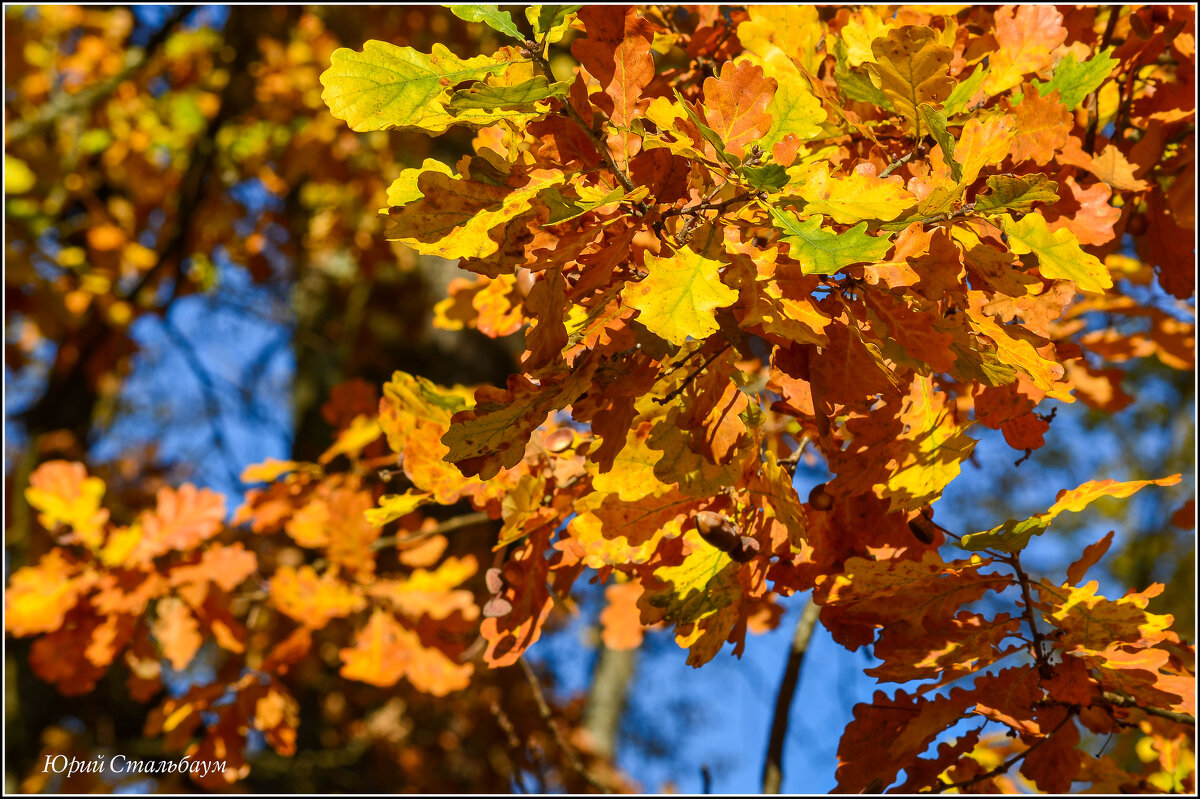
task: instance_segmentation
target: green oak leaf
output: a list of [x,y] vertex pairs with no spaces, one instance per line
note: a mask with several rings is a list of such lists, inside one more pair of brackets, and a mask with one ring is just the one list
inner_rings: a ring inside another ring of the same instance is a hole
[[982,65],[978,65],[969,77],[959,82],[944,103],[942,109],[947,118],[962,113],[966,110],[967,104],[980,90],[986,78],[987,71]]
[[955,140],[948,130],[946,116],[933,106],[927,103],[920,103],[919,112],[934,139],[941,148],[944,158],[953,178],[957,182],[962,182],[962,166],[954,158]]
[[501,11],[497,5],[450,5],[449,9],[454,15],[467,22],[482,22],[497,31],[520,41],[524,41],[525,37],[517,27],[509,11]]
[[1043,534],[1057,516],[1065,512],[1079,512],[1096,500],[1107,497],[1126,498],[1151,485],[1168,486],[1179,484],[1181,477],[1180,473],[1163,478],[1122,482],[1111,480],[1089,481],[1073,489],[1060,491],[1054,504],[1046,511],[1022,520],[1009,520],[990,530],[964,535],[959,544],[962,548],[973,551],[992,549],[1009,552],[1019,552],[1028,544],[1032,536]]
[[454,92],[446,106],[451,111],[457,113],[470,109],[485,109],[517,107],[532,111],[534,103],[553,97],[565,97],[569,88],[569,83],[563,82],[549,83],[545,77],[537,76],[527,81],[513,86],[492,86],[478,82],[466,89]]
[[772,208],[771,212],[776,227],[784,233],[782,241],[790,245],[790,257],[799,263],[804,274],[832,274],[843,268],[854,264],[880,261],[891,247],[890,239],[886,237],[873,237],[866,234],[867,222],[862,222],[841,234],[821,227],[819,218],[814,216],[801,222],[794,214]]
[[1049,230],[1045,219],[1039,213],[1029,213],[1017,222],[1005,214],[1001,219],[1001,225],[1008,239],[1009,248],[1018,255],[1032,253],[1038,257],[1038,271],[1046,278],[1072,280],[1081,290],[1102,293],[1113,285],[1109,272],[1106,266],[1094,256],[1083,251],[1073,233],[1065,227],[1053,232]]
[[545,36],[547,43],[554,43],[561,39],[566,32],[573,20],[575,12],[581,9],[582,5],[535,5],[526,9],[525,14],[533,30],[536,37]]
[[755,188],[771,192],[780,191],[788,182],[789,178],[784,167],[778,164],[767,164],[753,167],[743,167],[741,171],[749,184]]
[[1070,110],[1075,110],[1091,92],[1095,91],[1105,80],[1119,61],[1109,56],[1114,48],[1110,47],[1084,62],[1077,62],[1074,53],[1069,53],[1057,64],[1049,81],[1034,80],[1033,84],[1040,96],[1045,96],[1055,90],[1059,90],[1059,100]]
[[499,109],[472,109],[456,114],[446,108],[453,86],[464,81],[479,80],[504,71],[513,63],[482,55],[462,60],[440,43],[434,44],[430,54],[376,40],[367,40],[361,53],[344,47],[335,50],[331,58],[331,66],[321,74],[322,98],[334,116],[345,121],[357,132],[392,129],[414,129],[433,134],[441,133],[454,124],[465,124],[477,128],[493,124],[500,119],[517,117],[516,112]]
[[976,195],[974,208],[977,213],[1013,210],[1023,212],[1031,211],[1035,203],[1055,203],[1059,198],[1057,192],[1058,184],[1043,174],[1032,174],[1028,175],[999,175],[989,176],[986,181],[989,192]]

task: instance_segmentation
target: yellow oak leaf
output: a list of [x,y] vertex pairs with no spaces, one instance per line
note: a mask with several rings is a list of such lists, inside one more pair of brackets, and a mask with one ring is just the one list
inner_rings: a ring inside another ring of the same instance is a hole
[[12,574],[9,587],[5,590],[5,630],[19,637],[51,632],[62,627],[67,612],[74,607],[81,591],[87,590],[88,582],[77,579],[78,569],[63,556],[63,551],[56,548],[42,557],[36,565],[22,567]]
[[890,30],[883,36],[874,40],[871,45],[874,62],[866,64],[872,82],[891,102],[895,110],[912,125],[919,139],[922,132],[922,121],[917,107],[923,103],[940,104],[949,97],[957,82],[947,74],[953,55],[952,49],[938,42],[937,32],[925,26],[907,25]]
[[88,477],[83,464],[57,460],[43,463],[29,476],[29,486],[25,491],[26,500],[40,512],[39,521],[50,531],[61,524],[71,528],[82,543],[93,549],[99,547],[103,539],[105,525],[109,517],[109,511],[100,508],[100,502],[105,492],[105,484],[99,477]]
[[879,178],[871,171],[856,170],[846,177],[830,175],[827,162],[817,162],[808,169],[796,191],[807,203],[803,210],[806,215],[823,214],[841,224],[852,224],[865,220],[893,220],[917,200],[905,187],[903,180],[898,176],[886,179]]
[[722,283],[720,278],[721,262],[698,255],[689,246],[664,258],[646,253],[645,260],[648,275],[640,282],[628,284],[622,294],[626,303],[640,312],[638,319],[646,328],[675,345],[683,345],[689,338],[705,339],[719,328],[713,311],[733,304],[738,299],[738,292]]
[[405,130],[416,129],[432,134],[444,132],[450,125],[463,124],[478,128],[493,124],[500,119],[533,119],[542,114],[502,108],[449,110],[448,105],[455,85],[469,80],[480,80],[506,71],[512,63],[502,58],[481,55],[465,60],[458,58],[444,44],[434,43],[430,54],[376,40],[367,40],[361,52],[341,47],[332,53],[330,67],[321,74],[322,96],[332,115],[347,122],[352,130],[360,132],[393,129]]
[[1008,240],[1009,248],[1018,255],[1031,253],[1037,256],[1039,273],[1046,278],[1071,280],[1083,291],[1101,293],[1112,287],[1113,283],[1107,268],[1098,258],[1082,250],[1075,236],[1069,229],[1063,228],[1051,232],[1044,217],[1039,213],[1028,213],[1017,222],[1005,214],[1000,220]]
[[902,408],[901,418],[905,425],[897,460],[887,481],[874,487],[878,495],[889,500],[892,511],[912,510],[931,504],[939,499],[943,490],[958,476],[962,462],[971,455],[976,443],[955,420],[954,408],[944,393],[936,392],[931,377],[915,376]]
[[287,566],[280,567],[271,578],[269,592],[272,605],[296,621],[314,630],[323,628],[334,618],[344,617],[365,607],[365,600],[352,587],[338,579],[330,571],[319,577],[313,567],[305,565],[298,568]]

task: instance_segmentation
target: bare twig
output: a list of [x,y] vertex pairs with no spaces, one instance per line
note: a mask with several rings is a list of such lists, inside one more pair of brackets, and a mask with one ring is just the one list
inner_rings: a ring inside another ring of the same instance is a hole
[[1195,726],[1195,718],[1189,714],[1151,706],[1144,706],[1137,703],[1133,698],[1106,690],[1102,695],[1104,701],[1117,706],[1128,708],[1135,708],[1148,714],[1186,725]]
[[550,730],[557,744],[565,755],[572,769],[590,786],[603,793],[614,793],[613,789],[600,780],[587,769],[575,748],[566,741],[555,721],[541,688],[541,684],[528,661],[522,656],[519,661],[532,691],[539,714]]
[[1037,663],[1039,673],[1043,679],[1049,679],[1052,675],[1052,669],[1049,663],[1044,645],[1044,639],[1040,632],[1036,623],[1036,617],[1030,589],[1030,581],[1028,576],[1022,568],[1019,559],[1019,554],[1015,553],[1005,560],[1011,565],[1015,572],[1021,588],[1024,602],[1023,616],[1030,629],[1033,642],[1035,659]]
[[810,600],[806,606],[797,624],[789,656],[777,695],[763,775],[763,794],[776,794],[780,792],[782,782],[784,745],[786,739],[791,705],[798,685],[802,664],[820,612],[820,606]]
[[726,342],[725,346],[708,358],[676,388],[661,398],[654,398],[654,402],[660,405],[665,405],[681,394],[708,366],[732,347],[732,344]]
[[170,322],[165,315],[161,321],[162,327],[167,336],[178,350],[199,384],[211,431],[211,437],[214,445],[221,454],[228,477],[233,486],[239,488],[243,485],[237,467],[237,462],[229,448],[221,418],[221,410],[214,383],[211,376],[200,360],[193,346]]
[[[591,126],[590,122],[585,121],[570,101],[566,100],[562,104],[568,116],[579,126],[592,142],[605,163],[628,193],[634,190],[634,185],[628,176],[618,167],[609,150],[607,144]],[[548,81],[553,83],[555,79],[549,64],[535,42],[529,41],[525,43],[525,49],[541,70]]]
[[918,148],[914,147],[914,149],[905,155],[889,164],[878,176],[881,179],[888,177],[900,167],[909,162],[917,152]]
[[430,530],[420,531],[403,537],[393,536],[382,537],[373,541],[371,547],[374,552],[392,545],[401,546],[416,542],[437,535],[447,534],[460,529],[489,521],[491,517],[485,512],[481,511],[464,514],[447,520]]
[[705,202],[683,208],[670,209],[661,213],[663,218],[682,215],[694,216],[703,214],[703,212],[711,210],[723,211],[736,204],[749,201],[755,199],[755,195],[745,194],[741,194],[718,203]]
[[989,771],[960,782],[939,785],[931,789],[931,793],[940,793],[953,789],[962,789],[1007,772],[1012,766],[1024,759],[1031,753],[1042,745],[1052,737],[1067,723],[1073,719],[1075,712],[1070,710],[1064,718],[1051,732],[1036,741],[1022,752],[1009,758]]

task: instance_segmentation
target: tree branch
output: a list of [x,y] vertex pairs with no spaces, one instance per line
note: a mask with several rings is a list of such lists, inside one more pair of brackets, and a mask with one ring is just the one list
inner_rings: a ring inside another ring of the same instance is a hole
[[1063,720],[1049,733],[1036,741],[1024,751],[1011,757],[996,767],[987,772],[957,783],[941,784],[931,789],[931,793],[940,793],[953,789],[962,789],[991,778],[1005,773],[1014,765],[1022,760],[1056,734],[1065,724],[1073,719],[1075,712],[1069,710]]
[[[605,142],[589,123],[584,120],[571,102],[567,98],[562,104],[570,118],[579,126],[592,142],[605,163],[627,192],[633,191],[634,185],[630,179],[616,164]],[[549,82],[554,83],[555,79],[549,64],[535,42],[527,41],[524,47]]]
[[567,758],[572,769],[590,786],[603,793],[614,793],[613,789],[601,781],[587,769],[575,748],[567,742],[556,724],[537,677],[527,659],[521,657],[519,661],[532,691],[539,714],[550,730],[557,744]]
[[820,612],[820,606],[810,600],[806,606],[797,624],[789,656],[777,695],[763,774],[762,793],[767,794],[779,794],[782,785],[784,747],[789,721],[790,710],[798,684],[803,661]]
[[1104,691],[1102,695],[1103,700],[1113,705],[1140,710],[1148,714],[1189,726],[1195,726],[1195,718],[1191,715],[1186,713],[1173,711],[1152,706],[1144,706],[1137,703],[1133,698],[1110,691]]
[[1037,626],[1031,593],[1029,586],[1029,578],[1022,568],[1019,561],[1019,554],[1015,553],[1005,560],[1013,567],[1020,584],[1024,601],[1024,608],[1022,614],[1030,629],[1033,642],[1035,659],[1037,663],[1039,673],[1043,679],[1049,679],[1054,673],[1048,661],[1044,645],[1044,639]]

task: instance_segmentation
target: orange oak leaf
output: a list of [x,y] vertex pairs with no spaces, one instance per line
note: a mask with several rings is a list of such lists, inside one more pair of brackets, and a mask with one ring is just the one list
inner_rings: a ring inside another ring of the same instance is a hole
[[256,554],[245,549],[242,543],[238,542],[228,546],[218,544],[208,547],[202,552],[199,562],[192,565],[183,565],[172,568],[169,574],[169,580],[172,585],[210,581],[226,592],[231,592],[257,570],[257,559]]
[[1074,121],[1073,115],[1059,100],[1058,92],[1054,91],[1042,97],[1028,82],[1024,87],[1022,102],[1015,109],[1016,130],[1011,143],[1010,155],[1014,162],[1031,161],[1039,165],[1044,165],[1055,159],[1055,153],[1065,145]]
[[643,589],[638,581],[610,584],[605,590],[606,606],[600,615],[603,643],[608,649],[617,650],[637,649],[643,643],[644,631],[640,617],[640,612],[637,605]]
[[314,630],[323,628],[334,618],[344,617],[365,607],[365,600],[350,586],[339,580],[332,573],[327,572],[319,577],[313,567],[305,565],[298,568],[287,566],[280,567],[271,578],[269,591],[272,604],[282,612],[304,625]]
[[365,626],[357,633],[354,646],[342,649],[339,654],[343,662],[340,672],[343,677],[382,687],[394,685],[400,678],[406,678],[417,690],[436,696],[443,696],[466,687],[469,683],[473,668],[471,664],[456,664],[440,651],[426,648],[415,633],[401,626],[390,613],[377,608]]
[[166,597],[157,602],[155,619],[151,627],[152,631],[162,650],[164,656],[175,670],[180,671],[186,668],[193,658],[203,642],[196,619],[184,601],[174,597]]
[[1085,548],[1080,558],[1068,566],[1067,573],[1067,585],[1079,585],[1089,568],[1101,560],[1108,550],[1113,540],[1114,532],[1110,531],[1101,539]]
[[1057,629],[1059,642],[1064,648],[1101,649],[1114,642],[1135,642],[1142,639],[1159,640],[1173,621],[1173,616],[1149,613],[1145,610],[1151,597],[1161,591],[1161,585],[1141,593],[1130,593],[1115,601],[1097,595],[1098,581],[1091,581],[1079,587],[1056,587],[1044,578],[1035,588],[1049,620]]
[[101,619],[94,614],[84,610],[76,610],[71,613],[63,626],[38,638],[30,648],[30,663],[37,677],[47,682],[53,683],[64,696],[78,696],[88,693],[94,689],[98,680],[106,673],[108,666],[95,664],[87,656],[96,631],[101,625]]
[[185,551],[191,549],[221,531],[226,513],[224,496],[208,489],[198,489],[187,482],[177,490],[166,487],[159,489],[157,496],[157,505],[154,511],[142,515],[143,536],[138,548],[141,557],[155,557],[171,550]]
[[709,125],[724,143],[726,152],[739,157],[743,155],[748,144],[766,135],[774,121],[767,109],[775,94],[775,80],[765,77],[762,67],[743,62],[725,62],[718,77],[707,78],[703,84],[706,118]]
[[881,691],[876,693],[870,703],[861,703],[855,706],[853,719],[846,727],[838,747],[837,791],[848,793],[866,792],[870,789],[881,791],[893,782],[901,769],[923,752],[932,740],[971,706],[972,695],[958,688],[946,696],[924,698],[898,690],[893,698]]
[[1080,741],[1079,729],[1065,707],[1046,708],[1038,717],[1043,729],[1052,730],[1048,738],[1031,750],[1022,763],[1020,773],[1034,782],[1040,790],[1052,794],[1067,793],[1077,778],[1082,762],[1082,753],[1076,749]]
[[50,632],[60,628],[68,611],[75,606],[80,595],[88,591],[90,580],[79,579],[79,568],[65,557],[63,550],[55,548],[43,556],[36,565],[24,567],[13,573],[5,593],[5,630],[19,637]]

